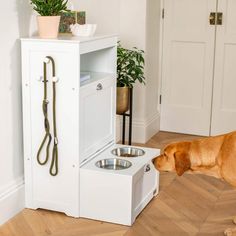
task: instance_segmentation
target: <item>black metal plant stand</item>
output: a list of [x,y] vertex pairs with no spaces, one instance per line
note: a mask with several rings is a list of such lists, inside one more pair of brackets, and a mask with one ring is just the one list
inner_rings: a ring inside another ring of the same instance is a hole
[[123,118],[122,136],[122,144],[125,144],[125,140],[126,126],[126,117],[129,117],[129,132],[128,145],[131,145],[132,141],[132,112],[133,106],[132,108],[133,102],[133,88],[130,88],[129,91],[129,113],[124,113],[122,114]]

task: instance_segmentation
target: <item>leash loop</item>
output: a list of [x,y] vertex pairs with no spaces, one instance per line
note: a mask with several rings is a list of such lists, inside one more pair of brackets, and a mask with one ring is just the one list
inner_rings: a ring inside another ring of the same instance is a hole
[[[54,143],[52,153],[52,158],[49,172],[52,176],[56,176],[58,173],[58,141],[56,123],[56,83],[58,82],[58,78],[55,75],[55,63],[53,58],[49,56],[46,56],[43,62],[43,68],[44,74],[43,78],[44,90],[44,96],[42,104],[42,109],[44,117],[44,126],[45,134],[41,144],[37,153],[37,160],[40,165],[44,165],[48,162],[49,158],[50,144],[51,144],[52,136],[50,132],[50,126],[48,116],[48,106],[49,102],[47,98],[47,82],[48,84],[47,75],[47,66],[51,61],[52,67],[52,74],[53,96],[53,127]],[[42,162],[40,156],[40,155],[45,144],[46,144],[46,156]]]

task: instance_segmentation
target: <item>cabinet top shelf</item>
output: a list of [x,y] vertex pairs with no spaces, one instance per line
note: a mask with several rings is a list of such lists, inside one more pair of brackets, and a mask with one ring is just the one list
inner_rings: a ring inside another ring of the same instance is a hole
[[117,38],[117,35],[97,35],[90,37],[79,37],[67,35],[63,36],[64,35],[60,35],[58,38],[52,39],[43,39],[39,37],[33,37],[25,38],[21,38],[21,41],[30,41],[53,42],[70,43],[82,43],[94,41],[102,39],[111,38]]

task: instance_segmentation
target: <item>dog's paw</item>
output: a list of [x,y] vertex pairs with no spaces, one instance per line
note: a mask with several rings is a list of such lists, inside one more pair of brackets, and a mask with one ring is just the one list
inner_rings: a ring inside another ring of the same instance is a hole
[[236,228],[229,228],[225,230],[224,233],[225,236],[232,236],[236,235]]
[[233,218],[233,223],[236,224],[236,216],[234,217]]
[[233,236],[233,234],[232,230],[229,228],[225,230],[224,233],[225,236]]

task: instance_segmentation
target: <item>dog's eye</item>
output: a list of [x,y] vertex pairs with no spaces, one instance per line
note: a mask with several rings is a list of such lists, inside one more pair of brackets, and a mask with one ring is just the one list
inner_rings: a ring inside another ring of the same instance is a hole
[[168,154],[167,156],[165,152],[164,154],[164,156],[168,161]]

